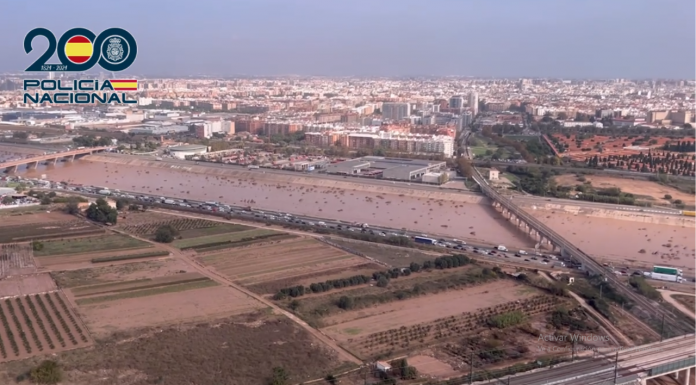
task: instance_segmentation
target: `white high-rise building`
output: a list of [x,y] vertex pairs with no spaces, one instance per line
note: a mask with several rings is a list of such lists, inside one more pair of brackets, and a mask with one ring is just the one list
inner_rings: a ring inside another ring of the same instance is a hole
[[459,123],[458,130],[460,131],[467,127],[472,123],[473,119],[473,115],[471,111],[466,111],[462,113],[462,114],[459,118]]
[[469,95],[469,107],[470,107],[475,117],[478,113],[478,106],[479,102],[478,95],[476,92],[471,92]]
[[401,120],[410,115],[410,103],[382,103],[382,115],[384,119],[388,119],[392,120],[397,121]]

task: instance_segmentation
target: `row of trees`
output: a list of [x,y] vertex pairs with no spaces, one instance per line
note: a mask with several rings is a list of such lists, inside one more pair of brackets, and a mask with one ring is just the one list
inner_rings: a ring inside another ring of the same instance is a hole
[[94,136],[79,136],[74,138],[73,137],[73,141],[76,146],[87,147],[91,147],[108,146],[112,144],[111,138],[103,137],[98,138]]
[[664,144],[663,149],[667,151],[680,152],[696,152],[696,143],[693,141],[689,141],[683,140],[685,141],[678,141],[675,143],[669,142],[669,141]]
[[372,276],[358,275],[347,278],[326,281],[311,284],[307,287],[300,285],[281,289],[274,295],[274,299],[279,300],[289,297],[294,298],[313,293],[319,293],[340,288],[366,284],[374,280],[379,288],[388,286],[389,280],[404,276],[410,276],[412,272],[419,272],[424,270],[439,269],[448,269],[463,266],[472,263],[472,259],[462,254],[440,256],[432,260],[425,261],[422,265],[413,261],[408,267],[402,268],[395,268],[384,271],[373,272]]
[[658,129],[640,126],[634,127],[618,126],[610,126],[598,127],[594,126],[568,127],[550,124],[548,125],[539,125],[539,132],[549,135],[554,134],[559,134],[563,135],[570,134],[580,135],[585,134],[589,134],[612,137],[633,135],[637,136],[641,135],[651,137],[667,137],[675,139],[692,138],[695,136],[696,132],[692,127],[685,128],[681,130],[669,130],[665,128]]
[[692,155],[663,153],[663,156],[648,151],[647,153],[640,152],[639,154],[618,156],[612,155],[605,157],[595,156],[586,158],[585,162],[589,167],[616,168],[645,173],[657,173],[673,175],[690,176],[694,176],[696,169],[694,162],[696,156]]

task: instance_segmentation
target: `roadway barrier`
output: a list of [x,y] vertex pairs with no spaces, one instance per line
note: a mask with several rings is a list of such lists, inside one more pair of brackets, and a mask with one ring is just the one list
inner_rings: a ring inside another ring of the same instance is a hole
[[694,211],[684,211],[681,213],[685,216],[693,217],[696,216],[696,212]]

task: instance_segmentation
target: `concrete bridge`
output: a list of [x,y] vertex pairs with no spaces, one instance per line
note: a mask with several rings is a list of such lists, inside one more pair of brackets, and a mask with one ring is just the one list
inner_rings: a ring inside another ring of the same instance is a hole
[[611,284],[614,289],[637,305],[641,310],[652,318],[653,324],[663,322],[663,329],[673,336],[689,333],[693,333],[694,329],[693,323],[677,317],[656,302],[648,299],[639,294],[622,282],[613,273],[608,273],[605,267],[590,256],[575,246],[539,220],[523,210],[515,203],[514,198],[507,197],[500,194],[491,186],[476,168],[473,178],[480,187],[482,192],[491,200],[494,207],[499,211],[511,222],[538,242],[539,246],[560,252],[562,256],[569,257],[582,264],[583,268],[591,274],[604,276],[605,281]]
[[36,167],[41,162],[52,162],[53,164],[57,163],[59,159],[65,159],[72,161],[77,157],[86,155],[90,155],[97,152],[111,151],[112,147],[103,146],[101,147],[91,147],[81,148],[69,151],[59,152],[28,158],[0,163],[0,170],[6,170],[6,172],[14,172],[20,166],[25,165],[29,168]]
[[599,348],[595,350],[592,357],[553,367],[497,380],[500,385],[639,385],[646,385],[647,380],[664,376],[670,376],[676,379],[681,385],[689,385],[690,377],[690,370],[696,366],[696,342],[694,334],[687,335],[641,346],[624,349],[610,348]]

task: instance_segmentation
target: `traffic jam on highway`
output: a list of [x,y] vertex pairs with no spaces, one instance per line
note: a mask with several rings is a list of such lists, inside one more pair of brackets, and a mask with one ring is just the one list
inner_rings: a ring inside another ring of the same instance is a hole
[[[51,183],[50,188],[94,195],[100,195],[115,198],[123,198],[147,204],[159,204],[218,213],[223,213],[243,217],[252,217],[265,220],[313,227],[324,228],[339,232],[361,233],[382,237],[406,237],[412,239],[415,243],[448,249],[466,251],[495,258],[519,259],[520,262],[535,263],[552,267],[580,267],[569,261],[561,261],[558,256],[534,251],[529,252],[525,250],[511,251],[503,245],[492,247],[480,245],[469,245],[464,241],[456,239],[436,238],[420,233],[373,226],[366,223],[348,223],[340,221],[293,215],[288,213],[265,211],[248,207],[233,206],[216,202],[205,202],[183,199],[139,194],[92,186],[79,186]],[[46,181],[36,180],[44,183]]]
[[[217,202],[205,202],[167,197],[146,195],[99,187],[61,184],[39,179],[23,179],[31,184],[58,190],[64,190],[87,194],[129,199],[144,204],[154,204],[227,214],[242,217],[252,217],[257,220],[261,219],[272,222],[277,222],[328,229],[338,232],[362,233],[380,237],[406,237],[417,243],[447,249],[466,251],[488,257],[502,260],[507,259],[513,262],[536,264],[553,268],[583,269],[582,265],[570,259],[565,259],[553,254],[522,250],[512,251],[502,244],[495,247],[468,244],[464,241],[456,239],[436,238],[425,234],[409,231],[398,230],[370,225],[366,223],[349,223],[340,221],[293,215],[288,213],[265,211],[248,207],[243,207],[224,204]],[[627,267],[619,268],[604,264],[605,268],[617,275],[641,275],[647,278],[678,283],[688,282],[677,268],[677,273],[665,275],[665,271],[659,269],[652,272],[644,272],[640,270],[634,270]]]

